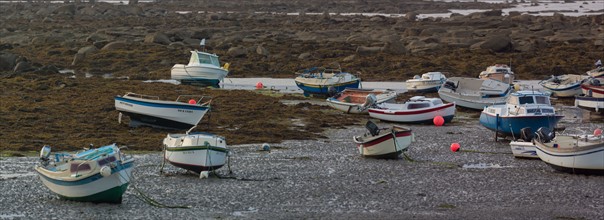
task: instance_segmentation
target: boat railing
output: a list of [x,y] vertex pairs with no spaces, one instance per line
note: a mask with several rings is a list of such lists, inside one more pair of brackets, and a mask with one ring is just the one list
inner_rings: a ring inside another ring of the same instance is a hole
[[211,104],[212,98],[211,96],[199,95],[179,95],[176,100],[176,102],[181,102],[185,103],[201,105],[202,106]]
[[146,99],[159,100],[159,96],[155,96],[149,95],[140,94],[129,92],[125,94],[124,97],[127,96],[139,98]]

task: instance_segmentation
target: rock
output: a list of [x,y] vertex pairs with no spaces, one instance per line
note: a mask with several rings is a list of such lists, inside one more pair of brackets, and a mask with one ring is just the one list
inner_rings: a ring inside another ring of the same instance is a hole
[[127,45],[127,43],[122,41],[117,41],[106,44],[104,47],[101,48],[102,51],[107,50],[114,50],[125,49]]
[[164,45],[169,45],[171,42],[169,38],[164,34],[159,32],[157,33],[152,33],[147,35],[144,40],[145,43],[156,43]]
[[17,56],[11,53],[0,53],[0,71],[4,71],[11,70],[15,67],[17,59]]
[[84,47],[80,49],[79,49],[77,53],[86,55],[94,53],[100,50],[94,46],[87,46],[85,47]]
[[374,47],[358,46],[355,53],[365,55],[378,53],[382,51],[384,49],[381,47]]
[[356,56],[357,55],[352,54],[354,55],[350,55],[346,57],[341,61],[345,62],[350,62],[355,60]]
[[418,13],[411,11],[413,12],[409,12],[405,14],[405,18],[408,20],[413,21],[417,20]]
[[86,38],[86,42],[90,42],[92,43],[100,41],[107,41],[112,39],[113,37],[104,33],[97,32],[90,35]]
[[68,4],[59,7],[53,11],[53,14],[62,15],[68,15],[70,16],[75,15],[76,11],[76,5],[74,4]]
[[407,53],[407,50],[402,42],[398,41],[396,41],[386,42],[383,48],[383,51],[391,54],[400,55]]
[[85,58],[87,56],[84,54],[78,53],[77,52],[74,56],[73,60],[71,64],[72,66],[80,64]]
[[258,45],[256,49],[256,53],[263,56],[268,57],[269,55],[269,53],[267,49],[261,45]]
[[182,40],[183,44],[192,46],[196,46],[200,45],[201,40],[197,39],[190,38],[186,38]]
[[30,71],[36,69],[27,61],[19,61],[15,66],[13,70],[13,72],[18,73]]
[[238,47],[232,47],[227,50],[227,54],[234,57],[245,57],[247,54],[247,50],[246,48],[241,46],[236,46]]
[[428,28],[423,30],[422,30],[420,34],[418,35],[421,37],[430,37],[443,35],[448,32],[447,31],[447,30],[443,28]]
[[141,7],[137,6],[128,5],[126,6],[118,6],[119,9],[127,15],[141,15],[143,14],[143,10]]
[[308,59],[311,55],[311,53],[307,52],[303,53],[298,56],[298,59],[303,60]]
[[513,49],[513,45],[511,40],[508,36],[500,35],[496,35],[498,36],[493,36],[482,42],[477,43],[471,46],[470,49],[476,50],[477,49],[481,49],[488,50],[494,52],[508,52],[512,50]]

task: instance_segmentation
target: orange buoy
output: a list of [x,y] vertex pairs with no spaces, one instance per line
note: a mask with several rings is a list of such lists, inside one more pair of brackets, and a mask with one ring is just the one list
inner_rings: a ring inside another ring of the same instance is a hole
[[193,99],[191,99],[187,102],[190,104],[196,104],[197,102]]
[[458,143],[452,143],[450,147],[450,148],[452,152],[456,152],[460,150],[460,144]]
[[437,126],[441,126],[443,125],[445,121],[443,117],[441,116],[435,116],[433,120],[434,125]]

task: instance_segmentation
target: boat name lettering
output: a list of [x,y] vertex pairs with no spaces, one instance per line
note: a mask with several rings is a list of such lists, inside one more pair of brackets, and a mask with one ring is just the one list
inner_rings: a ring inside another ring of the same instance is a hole
[[194,111],[190,110],[178,109],[178,112],[190,113],[194,113],[192,112]]
[[124,105],[128,106],[133,107],[133,105],[129,103],[120,101],[119,103],[123,105]]

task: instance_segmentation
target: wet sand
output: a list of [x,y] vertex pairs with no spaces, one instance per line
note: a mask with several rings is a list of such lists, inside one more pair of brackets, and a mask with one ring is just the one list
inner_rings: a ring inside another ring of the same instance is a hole
[[[133,185],[165,205],[186,205],[192,207],[187,209],[156,208],[136,198],[134,190],[130,186],[121,205],[83,203],[60,200],[45,187],[32,172],[37,159],[33,157],[0,157],[1,174],[0,187],[2,194],[0,218],[33,219],[68,218],[152,219],[161,218],[222,218],[289,219],[294,218],[419,219],[604,219],[604,176],[575,175],[557,172],[540,160],[515,159],[512,155],[507,140],[494,141],[493,133],[482,128],[474,118],[460,119],[444,127],[417,125],[410,126],[416,134],[416,142],[411,145],[407,154],[412,160],[376,160],[359,157],[351,138],[366,131],[360,125],[345,129],[329,130],[324,133],[327,138],[315,140],[287,141],[272,145],[271,152],[259,151],[260,144],[231,145],[231,175],[226,165],[217,172],[224,178],[201,179],[180,169],[166,165],[164,174],[159,173],[160,153],[137,155]],[[602,124],[562,122],[565,126],[574,128],[571,132],[592,130]],[[448,149],[451,142],[460,142],[462,151],[454,153]],[[389,126],[383,122],[378,126]]]

